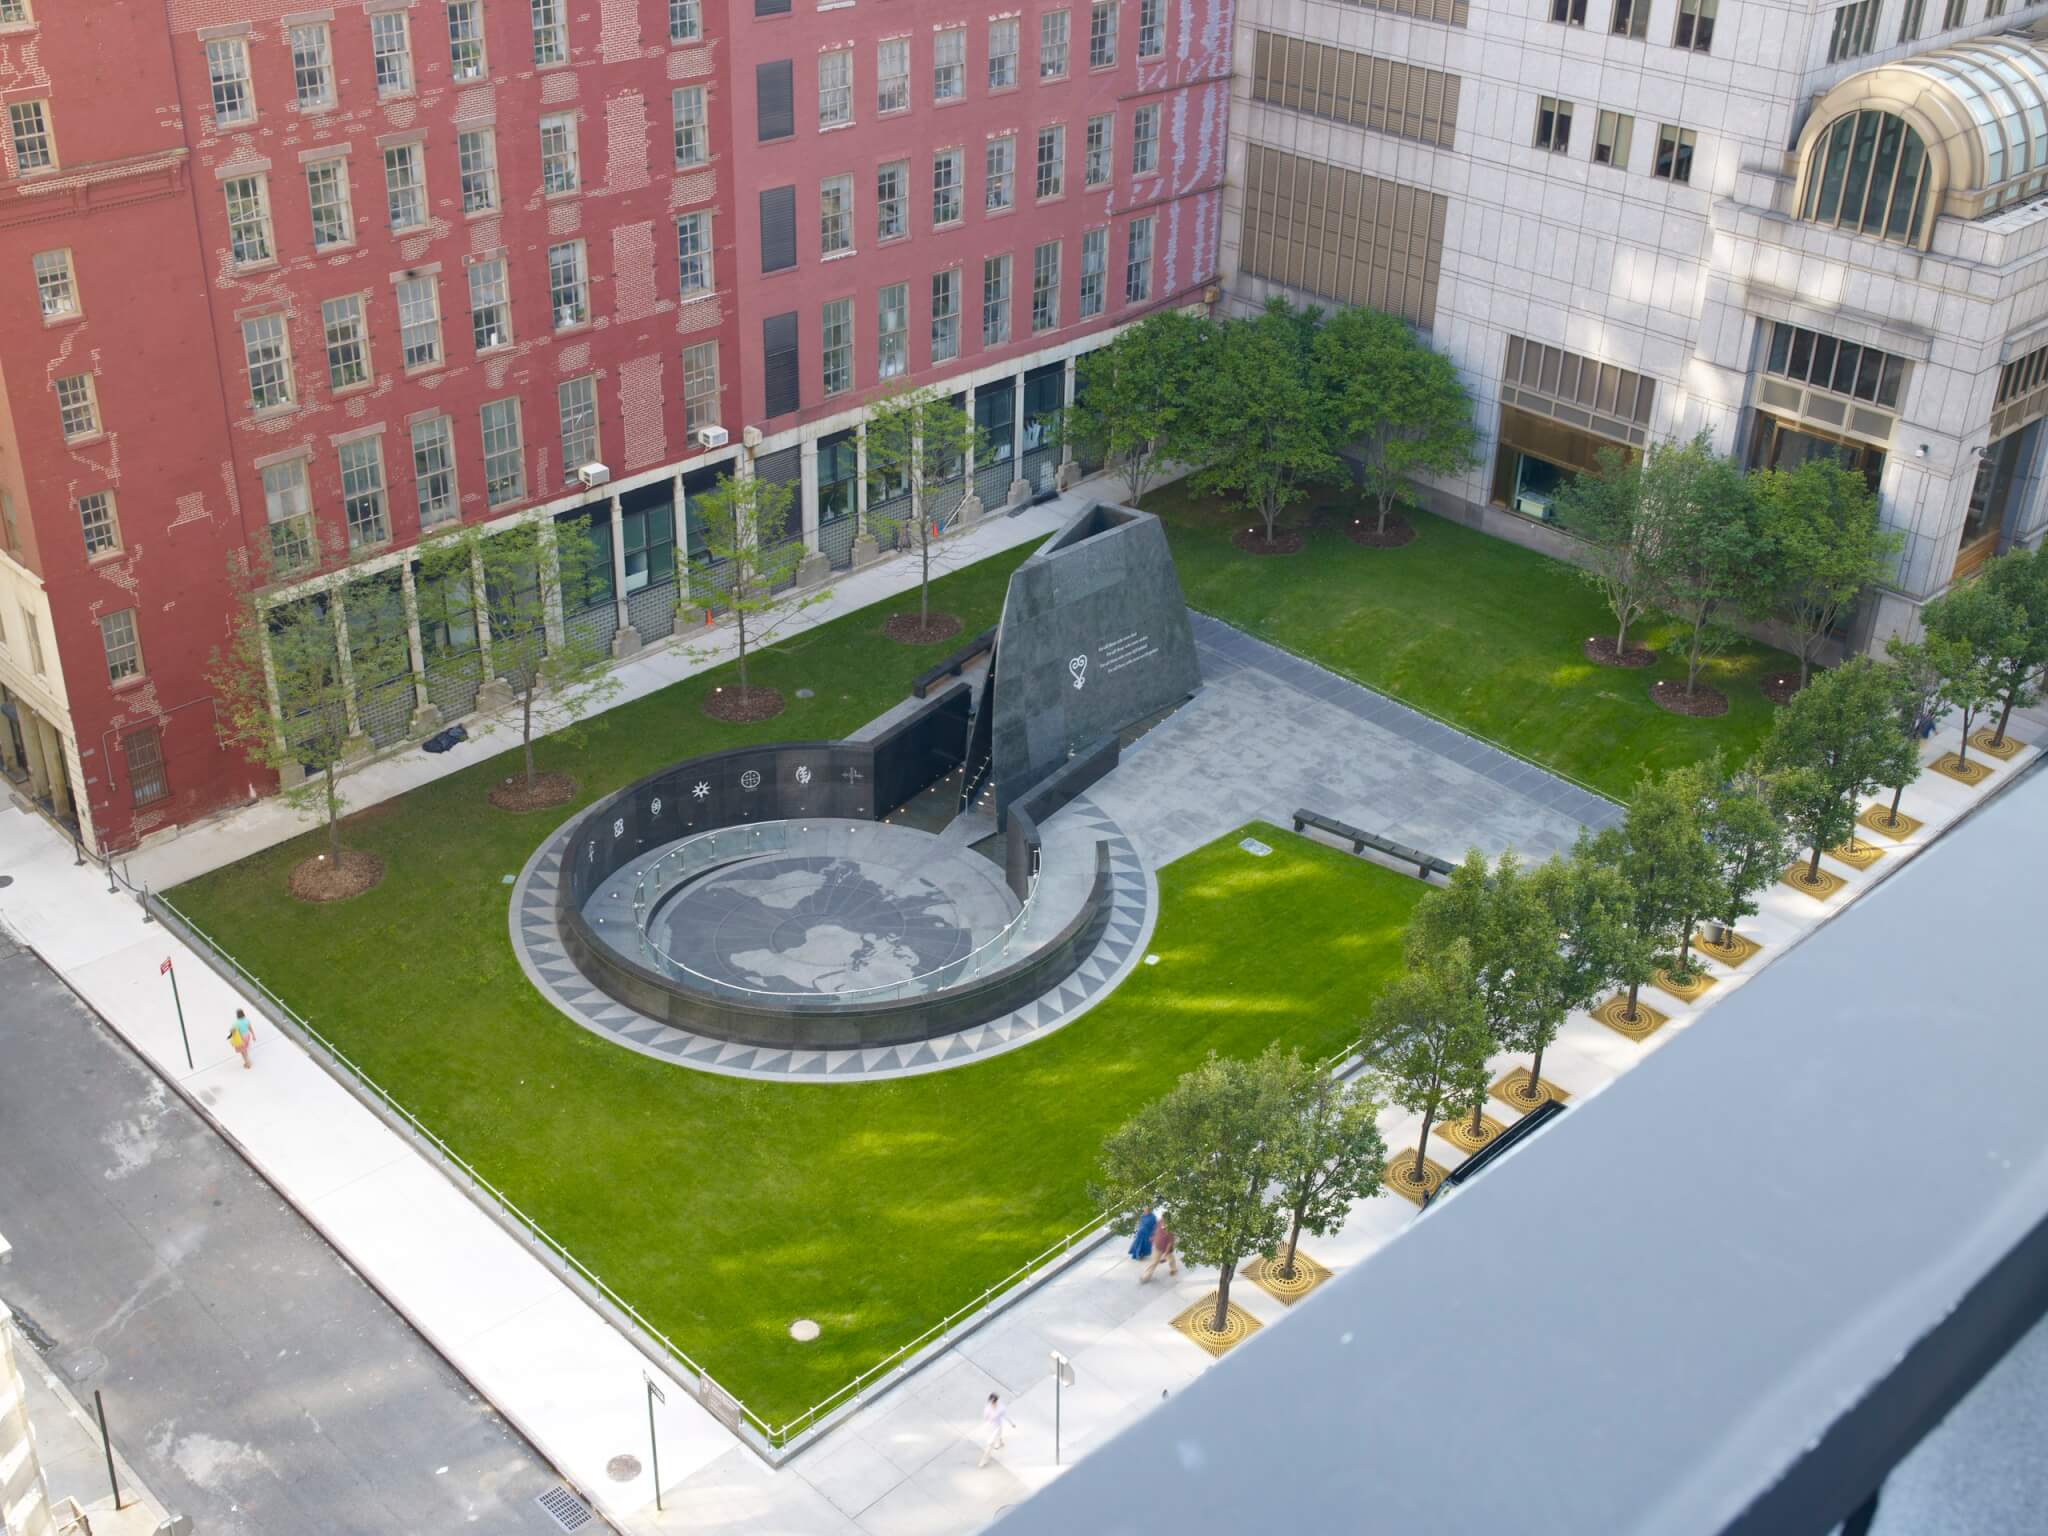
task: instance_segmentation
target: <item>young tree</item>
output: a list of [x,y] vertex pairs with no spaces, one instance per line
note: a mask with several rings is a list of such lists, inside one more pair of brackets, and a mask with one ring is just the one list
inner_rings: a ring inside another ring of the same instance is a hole
[[1218,345],[1216,324],[1204,316],[1171,309],[1156,312],[1118,335],[1112,343],[1078,359],[1076,397],[1065,426],[1069,438],[1100,454],[1128,485],[1131,505],[1139,508],[1146,493],[1163,477],[1168,465],[1192,458],[1192,435],[1198,421]]
[[1900,824],[1900,805],[1904,787],[1918,777],[1921,767],[1917,743],[1929,736],[1953,707],[1944,696],[1945,670],[1950,664],[1952,647],[1925,634],[1910,642],[1897,634],[1886,639],[1886,653],[1894,684],[1898,718],[1909,740],[1916,744],[1910,759],[1901,759],[1897,779],[1881,784],[1895,792],[1883,824],[1895,830]]
[[1450,474],[1470,466],[1475,435],[1470,399],[1448,358],[1424,345],[1402,319],[1376,310],[1351,307],[1325,320],[1311,346],[1315,382],[1330,414],[1333,446],[1358,445],[1363,455],[1362,485],[1378,507],[1376,529],[1382,535],[1397,499],[1413,474]]
[[1941,659],[1941,698],[1960,715],[1961,735],[1957,763],[1965,764],[1973,727],[1982,711],[1998,701],[2005,673],[2005,658],[2026,652],[2028,621],[1996,587],[1981,580],[1961,582],[1922,608],[1922,628]]
[[794,614],[829,597],[828,591],[801,596],[784,593],[805,553],[801,539],[789,538],[786,531],[795,488],[754,475],[723,479],[709,491],[693,499],[692,508],[700,516],[703,544],[725,589],[723,600],[734,615],[737,639],[740,707],[743,713],[750,704],[749,645],[757,647]]
[[1279,1207],[1287,1219],[1288,1231],[1278,1272],[1283,1279],[1293,1279],[1300,1234],[1326,1235],[1342,1224],[1351,1203],[1379,1192],[1387,1153],[1376,1119],[1383,1105],[1364,1078],[1341,1084],[1328,1073],[1303,1061],[1292,1051],[1281,1057],[1276,1045],[1261,1058],[1261,1068],[1279,1073],[1285,1085],[1286,1115],[1274,1134]]
[[1977,581],[2004,600],[2013,617],[2002,645],[1990,664],[1989,673],[1999,714],[1990,745],[2002,749],[2012,711],[2036,703],[2042,668],[2048,665],[2048,561],[2039,550],[2015,549],[1988,562]]
[[1385,1076],[1393,1101],[1424,1118],[1412,1167],[1393,1173],[1414,1187],[1424,1182],[1427,1136],[1440,1111],[1462,1109],[1487,1088],[1487,1061],[1494,1043],[1486,1027],[1484,1002],[1476,984],[1471,952],[1463,940],[1454,940],[1449,948],[1429,955],[1411,955],[1407,970],[1390,981],[1375,998],[1368,1024],[1368,1056]]
[[1604,447],[1597,451],[1598,470],[1571,478],[1558,489],[1555,506],[1558,520],[1566,529],[1586,541],[1588,558],[1581,575],[1602,594],[1616,621],[1615,659],[1627,656],[1630,625],[1647,611],[1651,592],[1652,527],[1644,517],[1646,467],[1642,456]]
[[939,388],[905,389],[878,399],[869,406],[866,427],[866,451],[870,475],[906,487],[910,498],[908,520],[870,516],[893,541],[906,524],[914,528],[920,557],[920,627],[930,626],[929,595],[936,527],[926,508],[930,488],[960,476],[969,452],[980,448],[978,431],[967,411]]
[[1582,847],[1569,857],[1554,856],[1530,872],[1529,883],[1545,914],[1555,945],[1534,972],[1535,980],[1528,989],[1526,1006],[1501,1042],[1507,1048],[1532,1055],[1526,1098],[1530,1105],[1541,1101],[1541,1071],[1544,1053],[1573,1011],[1586,1008],[1613,982],[1625,938],[1631,896],[1617,871],[1590,856]]
[[1702,663],[1734,637],[1729,620],[1737,612],[1757,610],[1770,582],[1767,568],[1768,550],[1759,542],[1755,505],[1749,482],[1730,460],[1714,454],[1704,435],[1691,442],[1652,449],[1645,477],[1644,515],[1654,530],[1647,544],[1650,583],[1656,604],[1680,622],[1686,634],[1687,696],[1695,694]]
[[1108,1138],[1101,1153],[1100,1196],[1109,1209],[1129,1209],[1149,1198],[1168,1207],[1181,1254],[1193,1263],[1217,1265],[1219,1272],[1217,1303],[1211,1326],[1219,1334],[1226,1326],[1231,1283],[1239,1263],[1254,1254],[1274,1258],[1284,1229],[1284,1216],[1267,1195],[1280,1169],[1280,1145],[1289,1110],[1288,1079],[1271,1063],[1221,1058],[1212,1053],[1201,1066],[1181,1077],[1169,1094],[1149,1105]]
[[1817,882],[1821,852],[1847,838],[1854,829],[1858,796],[1909,773],[1918,745],[1900,725],[1895,678],[1889,670],[1863,656],[1820,674],[1779,712],[1759,753],[1759,763],[1777,777],[1781,808],[1801,843],[1812,847],[1805,881]]
[[1261,516],[1269,544],[1275,538],[1279,518],[1286,508],[1305,497],[1308,484],[1330,478],[1340,467],[1330,442],[1328,414],[1310,381],[1304,318],[1278,297],[1258,317],[1223,326],[1208,389],[1203,392],[1203,421],[1190,435],[1190,452],[1206,461],[1191,481],[1203,493],[1237,497]]
[[1706,904],[1680,919],[1680,947],[1673,973],[1684,979],[1692,974],[1692,940],[1701,919],[1712,919],[1732,927],[1758,910],[1757,897],[1775,881],[1795,853],[1775,785],[1749,768],[1727,776],[1717,754],[1703,762],[1674,772],[1698,808],[1697,817],[1708,874],[1699,893]]
[[1716,902],[1713,862],[1702,828],[1699,784],[1681,769],[1641,780],[1620,826],[1606,828],[1589,840],[1588,853],[1615,871],[1627,893],[1612,958],[1614,979],[1627,986],[1626,1019],[1637,1020],[1640,987],[1654,978],[1657,968],[1679,952],[1681,931]]
[[1870,586],[1883,578],[1904,543],[1901,535],[1881,527],[1877,499],[1864,476],[1827,457],[1810,458],[1792,471],[1758,470],[1752,477],[1760,519],[1759,531],[1776,584],[1770,600],[1774,615],[1799,637],[1800,687],[1809,681],[1813,655],[1824,637]]

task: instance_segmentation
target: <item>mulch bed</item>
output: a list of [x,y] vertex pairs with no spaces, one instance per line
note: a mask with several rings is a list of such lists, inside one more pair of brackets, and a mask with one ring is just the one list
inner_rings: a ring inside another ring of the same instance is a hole
[[914,614],[900,613],[890,616],[883,625],[883,633],[887,638],[906,645],[921,645],[934,643],[955,636],[962,628],[962,620],[955,614],[934,612],[923,622]]
[[1707,685],[1698,685],[1693,693],[1688,695],[1683,684],[1673,681],[1662,681],[1652,684],[1649,690],[1652,701],[1668,712],[1682,716],[1702,718],[1725,715],[1729,707],[1726,695]]
[[1762,693],[1772,702],[1781,705],[1788,703],[1801,687],[1797,674],[1782,674],[1765,678],[1760,685]]
[[366,892],[380,883],[385,873],[384,861],[376,855],[357,850],[343,849],[338,864],[319,854],[293,867],[289,879],[289,889],[292,896],[301,901],[322,903],[345,900]]
[[701,706],[705,715],[729,723],[753,723],[773,718],[784,711],[786,702],[780,692],[771,688],[752,686],[743,694],[738,687],[721,687],[706,696]]
[[1587,639],[1581,649],[1587,659],[1599,665],[1629,669],[1640,669],[1655,665],[1658,654],[1650,648],[1632,646],[1625,651],[1617,652],[1614,639],[1606,635]]
[[488,795],[490,804],[499,809],[511,812],[525,812],[559,806],[571,800],[577,792],[576,781],[568,774],[550,772],[536,775],[533,783],[529,788],[523,773],[507,777],[492,787]]
[[1344,527],[1345,534],[1353,543],[1369,548],[1388,549],[1399,548],[1413,541],[1417,535],[1415,528],[1397,511],[1387,516],[1384,533],[1377,529],[1377,518],[1357,518]]
[[1241,551],[1260,556],[1296,554],[1305,547],[1305,539],[1300,533],[1283,531],[1270,541],[1258,529],[1245,529],[1233,535],[1232,542]]

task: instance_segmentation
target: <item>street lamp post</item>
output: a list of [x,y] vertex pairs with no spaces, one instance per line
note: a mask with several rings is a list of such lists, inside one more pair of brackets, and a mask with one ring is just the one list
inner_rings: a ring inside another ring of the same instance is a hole
[[650,1440],[650,1456],[657,1512],[662,1512],[661,1490],[655,1417],[655,1402],[666,1402],[665,1396],[649,1375],[643,1377],[646,1385]]
[[1061,1457],[1060,1439],[1061,1431],[1061,1395],[1064,1388],[1075,1383],[1075,1375],[1071,1360],[1055,1348],[1050,1354],[1054,1370],[1055,1388],[1055,1466],[1060,1465]]
[[167,956],[160,965],[160,973],[170,977],[171,988],[182,1041],[188,1064],[188,1070],[196,1070],[193,1060],[172,959]]

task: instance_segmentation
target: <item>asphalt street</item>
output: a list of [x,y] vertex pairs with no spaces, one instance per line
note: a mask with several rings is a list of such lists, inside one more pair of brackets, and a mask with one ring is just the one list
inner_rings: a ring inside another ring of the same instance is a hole
[[[559,1483],[555,1473],[242,1159],[148,1069],[36,958],[0,931],[0,1227],[14,1251],[0,1271],[0,1296],[52,1342],[46,1357],[83,1401],[103,1392],[115,1442],[161,1501],[194,1519],[195,1536],[343,1536],[464,1531],[556,1533],[563,1529],[535,1500]],[[582,1533],[607,1529],[594,1517]]]

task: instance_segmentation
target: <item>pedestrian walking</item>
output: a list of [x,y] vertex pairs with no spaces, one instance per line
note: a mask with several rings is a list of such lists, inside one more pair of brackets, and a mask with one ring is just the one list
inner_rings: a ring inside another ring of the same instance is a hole
[[1163,1219],[1158,1222],[1154,1235],[1152,1257],[1138,1278],[1141,1284],[1147,1281],[1163,1261],[1168,1265],[1170,1276],[1178,1277],[1178,1266],[1175,1250],[1178,1239]]
[[983,1410],[983,1449],[977,1465],[982,1468],[987,1465],[994,1451],[1004,1447],[1004,1431],[1006,1427],[1014,1427],[1014,1423],[1003,1407],[997,1394],[990,1392]]
[[253,1037],[253,1031],[244,1011],[238,1008],[227,1037],[232,1047],[241,1057],[243,1067],[248,1070],[251,1066],[250,1054]]
[[1143,1261],[1151,1255],[1154,1231],[1157,1225],[1157,1217],[1149,1202],[1142,1207],[1133,1241],[1128,1251],[1130,1258],[1134,1261]]

